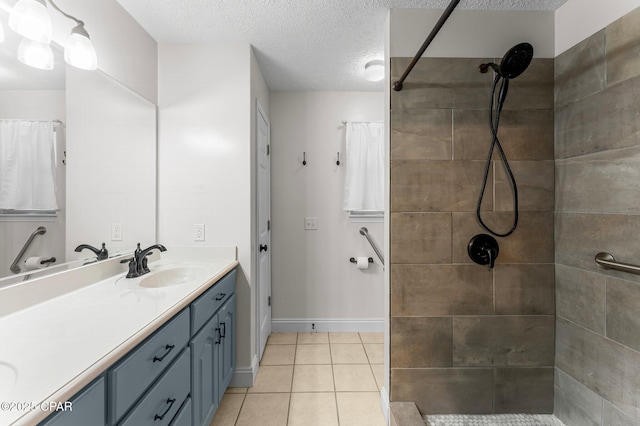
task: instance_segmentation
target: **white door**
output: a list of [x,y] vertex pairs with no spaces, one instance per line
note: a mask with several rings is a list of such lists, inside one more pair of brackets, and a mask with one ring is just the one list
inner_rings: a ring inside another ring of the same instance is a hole
[[257,150],[257,183],[258,215],[257,219],[258,267],[257,287],[258,327],[258,337],[259,356],[261,360],[267,340],[271,332],[271,260],[270,221],[270,124],[260,105],[256,100],[257,134],[256,138]]

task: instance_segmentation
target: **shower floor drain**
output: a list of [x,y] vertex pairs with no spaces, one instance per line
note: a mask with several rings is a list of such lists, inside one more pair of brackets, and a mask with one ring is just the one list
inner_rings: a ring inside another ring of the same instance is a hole
[[499,415],[432,415],[424,416],[426,426],[565,426],[562,422],[553,415],[508,414],[503,414]]

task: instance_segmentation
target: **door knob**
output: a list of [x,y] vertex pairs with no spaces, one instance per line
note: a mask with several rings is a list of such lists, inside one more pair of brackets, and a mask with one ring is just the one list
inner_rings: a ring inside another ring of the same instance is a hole
[[269,250],[268,249],[268,246],[266,244],[264,245],[260,244],[259,249],[260,252],[265,251]]

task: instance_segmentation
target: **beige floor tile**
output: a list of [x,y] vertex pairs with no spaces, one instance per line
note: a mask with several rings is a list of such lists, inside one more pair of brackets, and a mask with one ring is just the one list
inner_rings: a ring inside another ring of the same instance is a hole
[[297,344],[316,344],[329,343],[328,336],[328,332],[298,332],[298,337]]
[[226,393],[235,394],[243,394],[247,392],[248,388],[246,387],[228,387],[226,391]]
[[282,366],[262,365],[259,369],[254,386],[248,389],[248,393],[266,393],[287,392],[291,392],[293,372],[293,365]]
[[382,364],[371,364],[371,366],[373,373],[375,379],[379,390],[383,389],[384,383],[384,365]]
[[384,343],[384,333],[382,332],[361,332],[359,333],[363,343]]
[[333,364],[367,364],[369,363],[362,344],[331,344],[331,355]]
[[272,333],[268,339],[267,344],[297,344],[297,333],[293,332],[294,333]]
[[339,421],[341,425],[356,426],[386,426],[386,421],[382,412],[380,404],[380,394],[377,392],[338,392],[336,395],[338,410]]
[[359,365],[333,365],[335,387],[337,392],[344,391],[374,391],[378,390],[371,368],[368,364],[363,364]]
[[267,345],[264,352],[260,365],[290,365],[294,363],[296,345]]
[[362,343],[360,337],[359,333],[341,332],[329,332],[329,339],[330,343]]
[[247,394],[236,424],[236,426],[286,426],[287,422],[290,393],[274,393],[272,394]]
[[295,364],[331,364],[331,358],[329,344],[310,344],[306,345],[297,345],[296,352]]
[[288,426],[338,426],[337,409],[335,395],[333,392],[329,393],[319,393],[295,393],[291,394]]
[[234,426],[246,395],[242,394],[226,393],[223,397],[210,426]]
[[292,392],[334,392],[333,371],[331,365],[295,365],[294,370]]
[[364,343],[364,347],[370,364],[384,364],[384,344],[372,343]]

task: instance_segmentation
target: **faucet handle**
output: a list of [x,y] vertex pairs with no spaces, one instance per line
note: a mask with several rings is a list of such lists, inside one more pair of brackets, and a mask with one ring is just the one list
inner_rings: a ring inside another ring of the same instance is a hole
[[120,263],[127,263],[128,261],[128,266],[129,270],[126,276],[126,278],[135,278],[139,276],[137,262],[135,257],[131,257],[133,258],[124,259],[120,260]]

